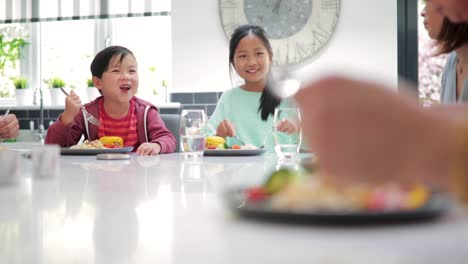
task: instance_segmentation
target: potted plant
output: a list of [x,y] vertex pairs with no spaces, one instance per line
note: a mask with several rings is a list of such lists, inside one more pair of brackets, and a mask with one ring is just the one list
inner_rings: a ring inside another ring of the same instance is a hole
[[62,92],[60,88],[64,88],[66,84],[64,80],[59,77],[53,77],[48,80],[49,87],[52,89],[50,89],[51,97],[51,104],[54,105],[63,105],[65,101],[65,96]]
[[9,69],[15,69],[18,61],[20,59],[23,57],[23,48],[29,44],[26,39],[28,37],[26,32],[21,27],[15,26],[0,27],[0,97],[10,96],[12,91],[9,89],[11,88],[10,77],[6,74]]
[[100,96],[100,94],[98,90],[94,85],[92,78],[88,78],[90,79],[87,79],[87,96],[89,101],[91,101],[95,99],[96,97]]
[[13,78],[13,84],[15,88],[15,92],[16,102],[17,105],[28,105],[30,104],[25,101],[32,98],[32,91],[28,85],[27,79],[23,77],[20,76],[18,77]]

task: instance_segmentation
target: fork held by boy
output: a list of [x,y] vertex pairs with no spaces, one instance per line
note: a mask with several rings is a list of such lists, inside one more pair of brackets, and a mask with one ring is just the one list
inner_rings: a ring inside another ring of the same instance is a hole
[[[97,126],[99,126],[100,123],[99,119],[98,119],[92,115],[88,112],[87,111],[83,105],[80,108],[84,114],[85,119],[91,123]],[[67,97],[69,94],[69,93],[65,91],[66,90],[62,87],[61,86],[61,90]]]

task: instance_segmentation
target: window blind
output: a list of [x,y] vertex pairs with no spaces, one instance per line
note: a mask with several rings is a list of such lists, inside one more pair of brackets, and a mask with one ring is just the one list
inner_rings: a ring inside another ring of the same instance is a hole
[[166,16],[170,15],[171,0],[0,0],[0,24],[38,22],[51,21],[89,19],[104,18],[130,17],[153,16]]

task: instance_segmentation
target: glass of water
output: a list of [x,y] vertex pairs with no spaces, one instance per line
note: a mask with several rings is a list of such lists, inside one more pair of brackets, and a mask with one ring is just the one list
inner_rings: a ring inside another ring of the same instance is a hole
[[275,151],[279,159],[293,159],[297,158],[299,153],[302,141],[301,115],[299,109],[294,107],[288,108],[280,108],[275,109],[273,124],[273,134],[275,145]]
[[180,124],[180,139],[181,151],[186,158],[197,157],[202,157],[205,147],[205,133],[207,121],[207,118],[204,110],[191,110],[187,109],[182,111],[181,115]]

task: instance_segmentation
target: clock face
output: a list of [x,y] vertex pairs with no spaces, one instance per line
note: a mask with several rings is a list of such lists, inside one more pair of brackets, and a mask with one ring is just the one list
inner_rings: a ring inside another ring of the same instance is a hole
[[312,6],[312,0],[283,0],[285,1],[278,0],[274,1],[268,0],[245,0],[244,11],[249,24],[257,25],[263,28],[267,32],[270,39],[282,39],[287,38],[297,33],[304,28],[308,21],[311,14]]
[[267,33],[273,49],[273,62],[278,65],[291,64],[296,64],[312,57],[320,51],[330,39],[337,23],[339,14],[340,0],[219,0],[220,15],[223,28],[228,38],[238,26],[246,24],[254,24],[262,27]]

